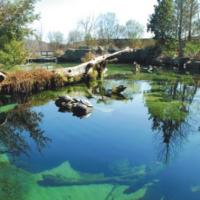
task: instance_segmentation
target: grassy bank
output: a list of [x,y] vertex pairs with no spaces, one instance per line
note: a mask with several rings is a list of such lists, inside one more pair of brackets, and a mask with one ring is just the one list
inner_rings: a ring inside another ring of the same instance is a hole
[[[24,94],[35,93],[46,90],[50,89],[54,89],[68,85],[74,83],[81,82],[79,81],[83,79],[80,77],[68,77],[60,75],[52,71],[45,69],[44,66],[48,66],[48,64],[43,64],[39,65],[35,65],[30,67],[30,65],[26,65],[24,69],[27,69],[22,71],[23,67],[22,65],[20,69],[15,67],[7,71],[7,79],[0,84],[0,94],[10,94],[12,95],[17,94]],[[129,64],[108,64],[108,70],[106,78],[111,79],[122,79],[127,78],[137,80],[163,80],[163,81],[180,79],[181,81],[185,81],[189,82],[193,81],[194,76],[188,75],[184,75],[180,74],[170,71],[166,71],[160,70],[154,73],[134,73],[133,66]],[[62,67],[66,67],[73,66],[72,64],[77,65],[74,63],[67,63],[62,65]],[[55,69],[57,68],[61,68],[61,65],[54,65]],[[196,77],[197,81],[200,77]]]
[[61,76],[58,75],[53,72],[43,69],[35,69],[37,70],[23,71],[17,71],[8,73],[6,80],[1,83],[0,86],[0,92],[3,94],[13,94],[18,93],[22,94],[26,93],[37,92],[44,90],[51,89],[63,86],[64,82]]

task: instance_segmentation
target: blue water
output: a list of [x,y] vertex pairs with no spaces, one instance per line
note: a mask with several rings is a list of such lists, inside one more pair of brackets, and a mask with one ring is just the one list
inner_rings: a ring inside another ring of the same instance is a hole
[[[21,153],[13,162],[15,165],[28,171],[34,173],[54,168],[67,161],[71,164],[72,168],[80,172],[95,173],[103,173],[109,177],[117,175],[118,172],[114,171],[112,167],[114,163],[128,163],[128,165],[133,167],[142,165],[151,166],[159,162],[164,166],[161,171],[153,175],[153,179],[158,179],[159,183],[146,194],[145,199],[150,199],[154,200],[162,198],[172,200],[195,199],[200,199],[200,192],[191,192],[193,186],[200,185],[200,133],[199,129],[200,125],[200,89],[197,89],[193,95],[193,99],[189,106],[189,111],[183,122],[178,127],[178,131],[172,135],[168,144],[163,142],[163,133],[162,129],[152,130],[153,121],[145,100],[145,95],[151,88],[151,81],[132,81],[131,83],[127,81],[129,94],[126,100],[109,99],[106,103],[99,103],[99,96],[94,96],[90,100],[94,107],[91,116],[81,119],[69,113],[61,113],[56,106],[53,99],[49,99],[44,105],[34,106],[30,108],[32,112],[38,113],[42,113],[42,120],[39,124],[39,128],[44,131],[44,135],[50,139],[44,147],[39,152],[35,141],[27,134],[24,136],[30,148],[27,154]],[[75,97],[83,98],[82,94]],[[132,91],[133,85],[136,89]]]

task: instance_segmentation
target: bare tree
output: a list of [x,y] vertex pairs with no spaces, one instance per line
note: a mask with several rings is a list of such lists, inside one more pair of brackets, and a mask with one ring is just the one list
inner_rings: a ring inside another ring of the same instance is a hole
[[97,34],[98,38],[107,41],[105,42],[110,42],[110,40],[115,38],[117,31],[119,27],[118,20],[115,13],[108,13],[104,14],[101,14],[97,19]]
[[55,50],[61,49],[64,42],[64,37],[62,33],[58,31],[56,32],[49,32],[48,34],[48,38],[50,45],[52,49],[52,50],[56,51]]
[[77,47],[77,44],[83,40],[83,38],[81,32],[77,30],[72,30],[74,31],[70,31],[68,35],[68,44],[74,47]]
[[84,19],[78,22],[78,31],[79,29],[82,34],[83,32],[84,39],[87,40],[87,38],[92,38],[93,36],[94,31],[95,27],[96,20],[94,16],[89,16]]
[[126,23],[125,30],[126,28],[126,37],[129,39],[135,39],[139,38],[143,35],[144,31],[144,27],[141,24],[134,20],[128,20]]
[[199,12],[199,4],[198,0],[187,0],[188,16],[188,40],[191,40],[192,38],[193,25],[194,19],[197,15]]

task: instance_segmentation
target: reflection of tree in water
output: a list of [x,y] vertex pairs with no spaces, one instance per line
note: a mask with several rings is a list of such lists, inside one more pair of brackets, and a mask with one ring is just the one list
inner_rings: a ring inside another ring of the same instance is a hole
[[[197,90],[197,85],[189,85],[185,83],[181,83],[177,81],[157,82],[153,82],[151,90],[145,95],[146,100],[146,104],[150,115],[150,118],[153,122],[152,126],[152,130],[162,134],[162,140],[160,153],[159,157],[167,163],[175,154],[185,140],[189,131],[190,126],[187,121],[187,117],[189,113],[189,107],[192,102]],[[160,134],[157,136],[160,137]]]
[[41,151],[46,145],[50,140],[50,139],[44,136],[44,132],[40,129],[39,125],[42,119],[42,115],[41,113],[37,113],[31,110],[28,106],[24,105],[20,106],[13,110],[6,113],[1,113],[2,118],[4,118],[4,122],[0,126],[0,152],[6,152],[13,153],[17,155],[21,153],[23,153],[28,154],[29,148],[29,146],[27,140],[27,134],[29,134],[29,136],[35,143],[39,151]]

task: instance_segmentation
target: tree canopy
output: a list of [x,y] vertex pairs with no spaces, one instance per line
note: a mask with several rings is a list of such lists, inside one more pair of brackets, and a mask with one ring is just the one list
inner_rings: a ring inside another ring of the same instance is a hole
[[147,26],[147,30],[154,33],[154,38],[161,43],[159,44],[165,45],[171,43],[177,44],[175,48],[177,48],[179,57],[184,57],[184,49],[186,45],[187,47],[187,42],[200,36],[200,20],[199,16],[200,12],[200,4],[199,0],[157,0],[157,4],[154,8],[154,13],[150,17],[149,22]]
[[173,20],[173,0],[157,0],[158,4],[153,8],[155,9],[154,13],[150,17],[148,25],[147,24],[148,31],[153,32],[155,36],[155,39],[157,39],[161,41],[164,41],[169,39],[172,38],[173,34],[172,28],[173,26],[172,22]]
[[[5,58],[6,56],[6,52],[10,49],[9,45],[13,47],[13,45],[16,45],[16,47],[22,46],[21,42],[23,41],[25,37],[32,33],[32,30],[27,26],[39,17],[38,15],[34,13],[34,6],[37,0],[14,0],[16,1],[8,0],[0,0],[0,47],[1,53]],[[19,51],[9,51],[9,54],[13,54],[11,57],[15,57],[19,56],[18,54],[14,55],[15,52],[16,53],[20,53],[20,55],[26,55]],[[23,52],[23,47],[22,50]]]

